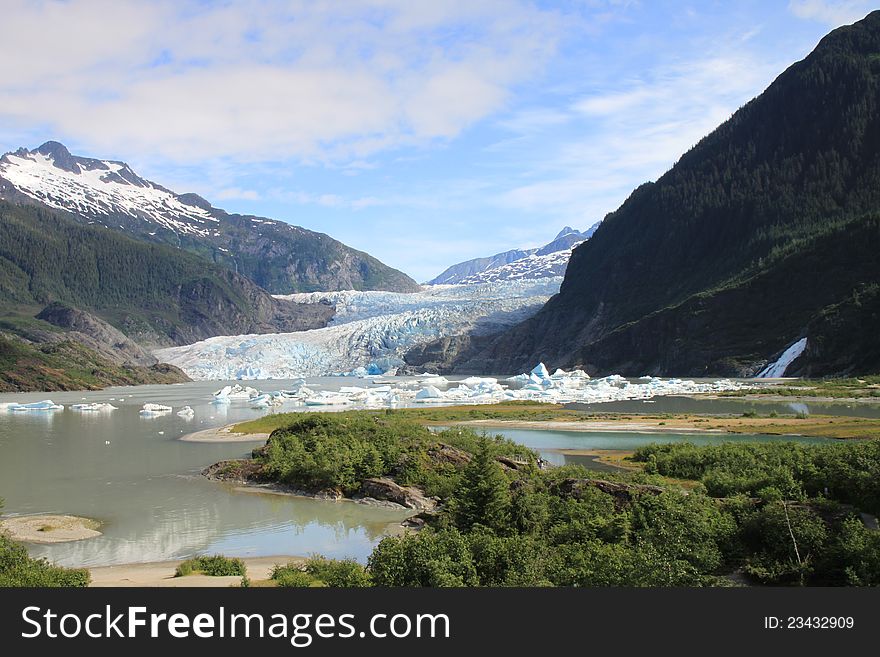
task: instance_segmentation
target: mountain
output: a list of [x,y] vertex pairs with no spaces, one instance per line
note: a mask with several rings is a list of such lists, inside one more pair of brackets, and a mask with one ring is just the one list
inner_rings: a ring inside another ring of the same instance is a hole
[[444,284],[457,284],[478,285],[482,283],[506,280],[543,278],[563,275],[569,258],[571,249],[584,240],[589,239],[598,227],[598,223],[582,233],[567,226],[549,243],[539,248],[511,250],[488,257],[474,259],[453,265],[427,284],[433,285]]
[[537,315],[460,360],[459,371],[520,371],[542,359],[550,368],[581,366],[593,372],[617,371],[624,374],[752,375],[777,358],[789,347],[805,337],[807,346],[785,371],[785,375],[858,373],[880,370],[880,144],[880,12],[873,12],[860,22],[832,31],[806,58],[787,69],[767,89],[689,151],[662,177],[635,190],[619,209],[607,216],[592,238],[574,250],[561,289]]
[[[140,241],[97,225],[82,225],[68,214],[48,208],[0,201],[0,316],[7,324],[0,326],[15,333],[23,321],[30,326],[35,315],[46,305],[56,301],[95,315],[141,345],[151,346],[189,343],[215,335],[299,330],[324,326],[335,311],[325,304],[300,304],[275,298],[245,277],[226,268],[170,246]],[[44,317],[61,321],[55,312]],[[43,329],[52,323],[41,320]]]
[[142,240],[181,248],[247,277],[271,293],[283,294],[306,291],[347,289],[416,292],[420,287],[406,275],[385,265],[368,254],[355,250],[325,235],[280,221],[260,217],[227,213],[194,194],[178,194],[139,176],[124,162],[75,156],[61,143],[50,141],[31,151],[23,148],[0,157],[0,198],[19,203],[37,203],[68,212],[80,222],[112,228]]

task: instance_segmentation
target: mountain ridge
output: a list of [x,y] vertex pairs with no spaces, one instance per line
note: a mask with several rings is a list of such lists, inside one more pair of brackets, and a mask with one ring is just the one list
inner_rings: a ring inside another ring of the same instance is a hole
[[[581,232],[566,225],[549,243],[542,246],[528,249],[514,249],[486,257],[468,260],[450,266],[439,275],[427,283],[428,285],[449,284],[478,284],[495,280],[507,280],[511,278],[539,278],[563,275],[569,254],[541,261],[533,260],[531,265],[521,261],[534,256],[548,256],[570,250],[577,244],[590,238],[598,226],[598,221],[585,231]],[[496,271],[519,262],[520,266],[509,267],[507,271]]]
[[230,213],[215,207],[197,194],[178,194],[135,173],[125,162],[73,156],[61,142],[48,141],[32,151],[23,147],[0,156],[0,199],[18,203],[34,202],[68,212],[83,223],[94,223],[126,233],[135,238],[181,248],[246,276],[271,293],[281,294],[342,289],[384,289],[403,292],[417,291],[420,287],[407,275],[389,267],[370,255],[347,246],[327,235],[274,219]]

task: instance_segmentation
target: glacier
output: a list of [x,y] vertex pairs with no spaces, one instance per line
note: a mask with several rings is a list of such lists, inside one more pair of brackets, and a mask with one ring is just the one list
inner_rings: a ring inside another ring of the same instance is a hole
[[324,302],[336,306],[337,312],[327,327],[302,332],[214,337],[189,345],[159,349],[153,352],[160,361],[176,365],[194,380],[290,379],[351,373],[363,367],[361,374],[388,372],[403,364],[403,355],[414,347],[447,336],[469,333],[485,334],[501,330],[520,322],[537,312],[550,297],[558,292],[562,276],[530,280],[510,280],[484,284],[424,286],[422,292],[408,293],[347,291],[303,293],[277,297],[304,303]]

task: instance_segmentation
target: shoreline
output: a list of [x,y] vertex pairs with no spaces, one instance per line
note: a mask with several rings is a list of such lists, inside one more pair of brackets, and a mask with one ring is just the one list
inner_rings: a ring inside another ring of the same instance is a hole
[[[197,574],[180,577],[174,577],[175,570],[185,559],[178,560],[85,567],[90,573],[92,579],[89,588],[115,587],[190,588],[219,587],[223,588],[240,586],[242,578],[238,576],[229,576],[215,577]],[[268,580],[275,565],[285,565],[291,562],[306,563],[307,557],[297,555],[277,555],[266,557],[239,557],[245,564],[248,578],[257,581]]]
[[239,423],[233,423],[222,427],[202,430],[184,435],[177,439],[184,442],[205,443],[233,443],[256,442],[265,442],[269,437],[270,433],[257,433],[249,434],[233,432],[231,429]]

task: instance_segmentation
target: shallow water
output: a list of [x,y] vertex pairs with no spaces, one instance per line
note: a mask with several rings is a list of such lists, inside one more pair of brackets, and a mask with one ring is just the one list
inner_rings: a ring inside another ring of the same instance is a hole
[[[182,434],[263,416],[268,411],[250,409],[246,401],[218,406],[210,403],[223,382],[212,381],[160,386],[113,388],[95,392],[1,394],[0,402],[27,402],[50,399],[67,406],[81,402],[110,402],[119,409],[108,412],[77,412],[70,409],[54,412],[0,413],[0,496],[6,499],[6,514],[53,513],[79,515],[101,520],[104,535],[95,539],[52,545],[29,545],[30,553],[67,565],[103,565],[171,559],[212,552],[241,556],[321,553],[333,557],[352,557],[363,561],[390,526],[399,522],[407,513],[346,502],[332,502],[234,491],[229,485],[204,480],[199,471],[217,460],[244,457],[261,442],[229,444],[188,443],[177,440]],[[595,469],[608,469],[589,456],[563,455],[554,449],[631,449],[642,444],[686,440],[701,444],[747,438],[727,435],[629,434],[504,429],[500,433],[537,450],[554,463],[579,462]],[[309,387],[333,391],[344,385],[370,385],[350,378],[309,378]],[[655,404],[627,403],[643,412],[671,412],[685,398],[657,398]],[[174,406],[172,414],[149,418],[137,414],[146,401]],[[246,382],[263,391],[291,388],[291,381],[272,380]],[[175,415],[184,404],[192,407],[196,416],[188,420]],[[598,410],[621,411],[623,402],[600,405]],[[286,405],[280,411],[307,411],[307,407]],[[312,410],[342,410],[350,406]],[[753,437],[774,440],[779,437]]]
[[762,434],[696,433],[648,433],[626,432],[588,432],[532,429],[496,428],[486,428],[489,434],[500,434],[513,441],[533,449],[553,465],[578,464],[594,470],[606,471],[618,469],[597,461],[595,456],[568,454],[562,453],[556,450],[605,450],[628,451],[653,443],[665,444],[686,442],[697,445],[711,445],[729,442],[794,442],[806,444],[832,443],[833,439],[797,436],[779,436]]
[[[245,456],[261,441],[225,445],[182,442],[176,439],[185,433],[264,415],[241,402],[227,406],[210,405],[211,393],[220,387],[217,382],[110,389],[98,392],[48,393],[0,396],[0,401],[29,401],[48,398],[66,405],[83,401],[108,401],[118,407],[116,411],[84,413],[67,410],[54,412],[0,413],[0,497],[4,497],[6,514],[53,513],[79,515],[102,520],[104,535],[95,539],[52,545],[29,545],[30,553],[68,565],[103,565],[173,559],[200,553],[220,552],[239,556],[304,555],[316,552],[331,556],[365,559],[390,523],[400,522],[406,513],[347,502],[337,503],[271,495],[234,492],[230,486],[202,479],[199,470],[219,460]],[[146,401],[175,406],[172,414],[146,419],[137,413]],[[192,406],[196,417],[188,421],[174,414],[185,404]],[[262,389],[287,388],[284,381],[259,382]]]

